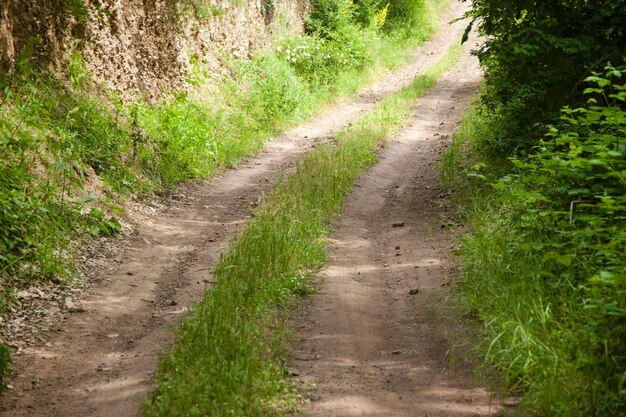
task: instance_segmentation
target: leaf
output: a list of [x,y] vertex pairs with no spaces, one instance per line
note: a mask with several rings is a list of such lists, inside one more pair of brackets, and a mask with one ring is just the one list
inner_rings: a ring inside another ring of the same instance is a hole
[[592,277],[590,281],[593,283],[607,285],[623,285],[626,280],[626,274],[622,273],[614,273],[610,271],[603,270],[598,273]]
[[465,30],[462,36],[461,43],[462,44],[463,44],[467,41],[469,37],[469,33],[471,32],[475,19],[471,21],[465,29]]
[[81,181],[78,178],[74,177],[70,177],[69,182],[77,188],[82,191],[84,191],[84,186]]
[[91,194],[84,197],[82,197],[76,200],[76,203],[80,204],[84,204],[95,200],[98,200],[99,198],[98,196]]
[[591,88],[586,88],[583,92],[583,94],[598,93],[598,94],[602,93],[603,90],[599,88],[593,88],[589,87]]

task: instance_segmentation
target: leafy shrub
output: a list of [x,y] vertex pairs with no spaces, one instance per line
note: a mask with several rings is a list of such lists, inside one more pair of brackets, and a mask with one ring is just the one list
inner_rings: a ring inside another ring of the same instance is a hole
[[515,149],[529,149],[537,144],[536,138],[540,137],[543,130],[543,124],[558,120],[560,108],[565,105],[576,107],[585,102],[577,87],[592,70],[600,70],[604,62],[626,55],[626,33],[623,29],[623,23],[626,19],[626,0],[604,1],[526,0],[522,1],[502,0],[473,1],[470,16],[479,22],[479,30],[486,40],[476,53],[486,71],[486,88],[481,101],[492,112],[491,121],[497,140],[491,141],[495,153],[507,153]]
[[251,63],[245,64],[241,72],[246,74],[250,88],[250,95],[246,107],[248,112],[261,124],[269,127],[272,132],[279,128],[286,122],[292,120],[301,120],[312,112],[313,102],[312,92],[308,89],[303,75],[299,74],[292,64],[287,59],[283,59],[279,54],[266,54],[260,56]]
[[382,28],[386,21],[387,16],[390,3],[383,0],[357,0],[353,2],[354,11],[353,14],[353,20],[363,28],[379,29]]
[[391,32],[402,33],[403,37],[408,37],[416,31],[419,30],[423,30],[423,24],[425,20],[423,15],[426,11],[426,7],[425,0],[395,0],[390,2],[388,17],[386,21],[386,29]]
[[160,185],[168,187],[185,180],[206,176],[214,172],[217,166],[215,161],[224,153],[223,146],[217,139],[215,130],[220,121],[220,113],[214,114],[208,107],[187,99],[186,94],[182,93],[173,98],[167,99],[155,106],[137,104],[137,124],[145,136],[153,143],[153,147],[144,149],[140,157],[152,177],[156,178]]
[[562,416],[626,416],[626,258],[626,157],[626,89],[624,68],[609,67],[602,73],[586,78],[593,86],[584,91],[592,96],[584,107],[574,109],[564,108],[560,127],[554,127],[527,158],[513,158],[515,172],[495,183],[497,208],[482,210],[476,214],[477,229],[463,241],[465,277],[462,286],[465,299],[486,323],[487,340],[484,353],[488,361],[495,365],[508,376],[512,386],[522,385],[527,391],[527,405],[541,415]]
[[203,100],[181,93],[171,98],[167,98],[155,105],[139,102],[134,104],[133,113],[137,126],[150,146],[140,146],[141,153],[137,156],[145,173],[164,187],[170,187],[182,181],[210,176],[218,168],[231,167],[240,159],[260,147],[265,139],[282,127],[289,121],[298,120],[310,112],[313,103],[309,92],[288,64],[275,56],[263,55],[254,60],[232,63],[236,78],[225,82],[217,92],[215,100]]
[[292,66],[297,74],[310,84],[314,86],[327,85],[333,83],[340,73],[339,68],[345,69],[357,68],[365,63],[366,57],[363,49],[354,45],[353,41],[341,42],[308,36],[289,38],[282,42],[277,48],[277,55],[281,57]]
[[321,38],[332,40],[338,40],[344,38],[352,32],[359,29],[355,24],[354,15],[354,6],[352,0],[313,0],[311,3],[312,10],[305,22],[305,32],[310,35],[315,35]]
[[57,82],[42,72],[27,59],[21,58],[11,78],[3,77],[0,82],[3,86],[0,109],[0,216],[0,279],[3,286],[0,296],[0,311],[10,293],[10,286],[26,285],[33,280],[63,280],[68,274],[67,249],[71,240],[87,229],[93,234],[115,233],[117,220],[96,211],[83,211],[83,205],[96,197],[77,198],[84,192],[81,180],[95,172],[108,176],[115,181],[123,179],[129,174],[119,159],[119,135],[123,137],[117,121],[103,105],[77,94],[69,87],[62,88]]

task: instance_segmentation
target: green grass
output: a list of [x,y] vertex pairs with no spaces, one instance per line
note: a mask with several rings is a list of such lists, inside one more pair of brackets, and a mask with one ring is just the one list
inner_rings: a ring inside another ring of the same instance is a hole
[[[576,417],[581,416],[603,416],[620,417],[626,415],[624,335],[625,297],[623,274],[625,242],[623,228],[623,182],[611,180],[614,165],[623,166],[623,154],[605,152],[606,148],[623,140],[623,129],[603,130],[596,125],[570,137],[566,127],[561,134],[538,150],[536,155],[514,161],[488,160],[484,163],[481,140],[489,136],[488,125],[476,106],[471,109],[443,159],[443,178],[458,192],[457,210],[466,227],[460,243],[460,267],[462,272],[458,296],[459,307],[475,318],[482,332],[474,350],[483,358],[486,372],[498,371],[507,389],[523,397],[520,413],[524,415]],[[571,212],[570,203],[578,193],[586,192],[590,185],[598,184],[611,205],[610,211],[602,211],[602,200],[587,208],[583,207]],[[576,146],[550,147],[557,139],[569,145],[576,140],[584,141],[586,154],[576,152]],[[585,118],[586,113],[576,119],[576,129],[603,119]],[[601,165],[610,167],[605,171],[596,167]],[[607,110],[596,106],[596,111]]]
[[375,162],[379,144],[410,119],[412,101],[426,92],[443,72],[453,64],[460,54],[461,48],[455,47],[425,75],[417,77],[411,85],[378,104],[374,110],[337,135],[335,144],[321,145],[299,162],[295,173],[280,181],[269,196],[263,199],[255,216],[242,234],[235,239],[214,272],[218,282],[195,307],[178,330],[178,339],[171,351],[160,363],[157,391],[148,405],[148,416],[262,416],[283,415],[297,408],[298,396],[288,379],[284,364],[288,332],[283,321],[297,296],[311,291],[308,278],[325,262],[325,237],[332,223],[340,214],[344,200],[356,178]]

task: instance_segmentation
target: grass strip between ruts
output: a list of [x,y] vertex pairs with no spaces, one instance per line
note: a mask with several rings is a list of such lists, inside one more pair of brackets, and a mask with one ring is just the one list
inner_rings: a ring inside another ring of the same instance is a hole
[[295,172],[279,181],[270,195],[261,202],[255,216],[243,233],[234,239],[214,272],[218,282],[193,309],[178,330],[178,338],[171,350],[160,362],[157,380],[157,390],[147,406],[147,416],[279,416],[294,411],[298,404],[297,392],[289,383],[287,373],[283,364],[287,343],[286,313],[298,295],[311,291],[308,278],[323,264],[325,256],[325,237],[331,224],[341,213],[345,196],[349,193],[354,182],[367,168],[376,162],[380,144],[410,119],[414,99],[424,95],[457,60],[463,51],[460,45],[455,45],[426,74],[416,77],[412,84],[379,103],[373,111],[356,121],[353,126],[338,133],[333,143],[321,145],[299,162]]

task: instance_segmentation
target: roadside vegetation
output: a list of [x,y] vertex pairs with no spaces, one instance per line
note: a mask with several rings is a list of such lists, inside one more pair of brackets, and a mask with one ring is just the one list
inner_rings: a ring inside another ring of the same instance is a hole
[[279,181],[270,195],[262,199],[253,219],[242,234],[236,238],[214,272],[217,282],[204,296],[178,330],[178,339],[171,351],[160,363],[157,390],[148,406],[148,416],[186,415],[191,416],[280,416],[297,410],[299,399],[295,390],[290,384],[284,362],[289,336],[284,323],[289,309],[298,296],[313,291],[308,279],[323,263],[325,256],[325,237],[330,226],[341,212],[345,195],[350,191],[353,183],[366,168],[376,162],[376,154],[381,143],[409,119],[414,99],[424,94],[460,55],[461,48],[457,45],[425,74],[417,77],[411,85],[381,102],[372,112],[356,121],[352,127],[338,133],[332,143],[321,145],[298,163],[295,173]]
[[626,34],[622,28],[626,15],[626,2],[512,1],[486,1],[474,4],[470,15],[480,20],[479,29],[488,39],[478,53],[487,74],[480,101],[469,111],[442,163],[445,184],[457,190],[459,217],[465,225],[459,248],[462,274],[459,286],[459,304],[482,324],[482,339],[476,348],[488,370],[495,371],[505,380],[507,390],[522,398],[520,414],[542,416],[626,416],[626,202]]
[[[432,33],[437,12],[448,2],[444,0],[402,0],[387,2],[373,0],[355,3],[345,0],[316,0],[302,36],[277,36],[269,50],[256,52],[251,60],[237,60],[224,55],[232,76],[216,84],[204,70],[202,57],[194,57],[193,73],[188,75],[189,91],[165,92],[160,102],[152,103],[139,99],[130,102],[120,99],[118,94],[92,82],[78,51],[72,55],[63,74],[51,73],[40,59],[45,56],[45,42],[36,37],[14,63],[0,63],[0,223],[0,313],[13,302],[16,290],[42,282],[71,282],[76,277],[72,260],[82,241],[92,237],[113,235],[120,232],[120,202],[129,196],[148,196],[165,191],[183,181],[209,177],[218,170],[234,166],[243,158],[258,150],[271,135],[310,116],[327,102],[353,93],[370,80],[374,73],[395,67],[407,59],[413,46],[423,41]],[[83,1],[59,2],[58,10],[66,10],[82,25],[89,17]],[[194,13],[180,14],[180,18],[199,18],[204,2],[190,0],[179,2]],[[0,377],[6,372],[10,351],[0,342]]]

